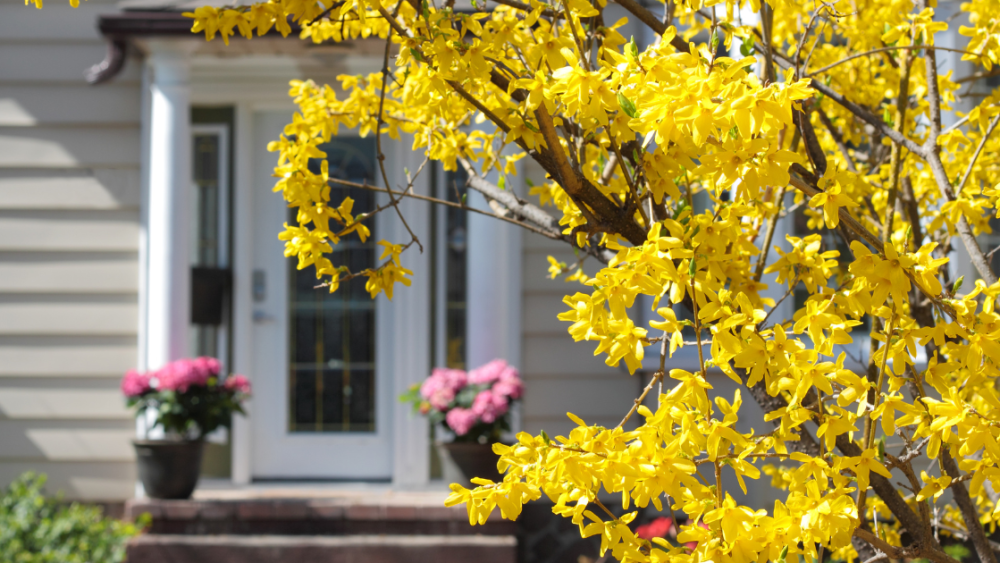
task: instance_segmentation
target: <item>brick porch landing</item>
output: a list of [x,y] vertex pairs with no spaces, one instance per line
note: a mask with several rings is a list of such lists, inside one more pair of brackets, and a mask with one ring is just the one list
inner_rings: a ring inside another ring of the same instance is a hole
[[148,533],[133,541],[128,548],[128,563],[226,563],[230,561],[246,563],[410,563],[515,563],[517,558],[516,524],[501,520],[497,511],[486,525],[470,527],[464,507],[443,507],[447,491],[401,492],[375,487],[355,488],[275,485],[240,488],[206,488],[199,490],[194,499],[182,501],[135,499],[126,504],[126,518],[148,512],[153,519]]

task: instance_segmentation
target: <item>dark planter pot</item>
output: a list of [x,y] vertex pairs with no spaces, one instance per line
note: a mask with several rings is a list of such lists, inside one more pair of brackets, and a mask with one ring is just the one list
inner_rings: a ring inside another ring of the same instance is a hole
[[133,444],[137,455],[137,463],[139,478],[143,485],[147,496],[157,499],[185,499],[190,498],[197,484],[200,472],[204,441],[135,440]]
[[477,477],[488,479],[495,482],[502,480],[502,476],[497,469],[498,455],[493,452],[491,444],[466,443],[442,443],[437,443],[437,449],[442,462],[442,476],[446,483],[459,483],[468,488],[476,486],[470,483],[472,478]]

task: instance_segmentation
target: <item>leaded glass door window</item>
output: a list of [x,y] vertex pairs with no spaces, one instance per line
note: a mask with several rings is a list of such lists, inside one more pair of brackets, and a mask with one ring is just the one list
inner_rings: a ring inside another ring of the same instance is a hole
[[[290,432],[372,432],[376,431],[375,324],[375,302],[368,294],[361,280],[343,284],[333,295],[323,288],[318,288],[314,268],[296,269],[296,262],[290,260],[289,309],[289,412],[288,428]],[[321,147],[327,154],[330,176],[358,183],[375,184],[375,142],[370,138],[336,138]],[[374,237],[362,243],[355,234],[341,240],[330,257],[334,264],[347,266],[354,273],[376,266],[376,247]],[[330,202],[337,206],[346,197],[352,197],[356,211],[373,209],[376,205],[374,192],[331,184]],[[289,222],[294,223],[295,217],[290,215]]]
[[[397,304],[382,297],[372,300],[364,290],[363,278],[344,283],[334,295],[318,285],[313,267],[298,272],[295,259],[284,257],[284,242],[277,238],[283,224],[293,222],[288,205],[274,190],[275,153],[266,150],[269,142],[279,138],[291,117],[285,110],[260,110],[252,113],[252,175],[246,184],[236,183],[235,208],[253,208],[249,214],[235,214],[237,225],[236,249],[248,249],[251,261],[234,280],[237,295],[243,290],[244,306],[235,310],[250,321],[249,338],[236,348],[245,351],[254,388],[249,420],[252,426],[250,437],[251,472],[253,480],[346,480],[387,481],[394,473],[394,376],[399,367],[387,351],[393,349]],[[373,140],[343,135],[322,148],[328,153],[329,171],[334,177],[379,185]],[[356,236],[347,236],[330,259],[355,271],[374,265],[380,248],[374,243],[360,244]],[[338,205],[345,195],[354,198],[356,213],[372,209],[384,196],[367,190],[346,191],[332,184],[330,198]],[[376,243],[395,228],[392,217],[366,221]],[[397,146],[385,143],[388,171],[392,175]],[[253,222],[240,223],[248,215]]]

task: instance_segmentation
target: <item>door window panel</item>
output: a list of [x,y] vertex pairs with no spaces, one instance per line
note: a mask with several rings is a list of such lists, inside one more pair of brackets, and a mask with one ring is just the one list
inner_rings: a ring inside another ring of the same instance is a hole
[[[344,284],[332,295],[324,288],[318,288],[314,267],[297,270],[295,261],[289,261],[291,273],[289,313],[290,317],[289,432],[375,432],[375,305],[360,279]],[[330,176],[353,182],[373,184],[375,180],[375,146],[373,138],[337,138],[319,148],[328,154]],[[334,264],[348,266],[354,273],[377,266],[375,240],[370,238],[364,244],[352,233],[335,246],[330,258]],[[353,198],[355,213],[375,208],[375,192],[330,184],[330,202],[337,206],[346,197]],[[319,171],[319,163],[315,161],[314,173]]]

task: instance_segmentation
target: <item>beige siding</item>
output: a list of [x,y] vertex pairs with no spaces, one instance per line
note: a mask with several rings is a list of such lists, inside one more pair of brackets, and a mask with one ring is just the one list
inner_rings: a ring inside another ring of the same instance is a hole
[[138,322],[137,300],[135,295],[112,295],[108,296],[80,295],[0,295],[0,334],[67,335],[89,334],[96,335],[133,335]]
[[93,293],[132,294],[138,291],[138,258],[136,252],[77,252],[57,251],[35,252],[0,252],[0,293],[16,294],[45,293]]
[[99,336],[53,336],[21,335],[17,336],[0,336],[0,376],[44,376],[48,377],[99,376],[119,376],[136,365],[136,340],[134,336],[103,337]]
[[[106,48],[103,41],[96,40],[83,42],[78,41],[66,42],[53,41],[49,42],[6,42],[0,50],[0,81],[3,85],[22,83],[53,82],[74,85],[84,85],[84,71],[104,58]],[[132,64],[127,66],[115,81],[122,83],[132,83],[139,81],[140,71],[137,65]],[[87,21],[84,25],[94,25]]]
[[9,460],[2,459],[0,463],[0,483],[8,483],[25,472],[30,471],[47,475],[48,479],[46,490],[51,493],[61,493],[68,499],[102,501],[131,498],[135,493],[136,470],[133,462],[107,461],[35,461]]
[[118,501],[134,494],[134,455],[130,443],[135,427],[117,387],[122,373],[136,364],[137,357],[140,170],[140,64],[130,58],[123,73],[110,84],[94,87],[84,83],[83,71],[104,58],[106,46],[95,30],[96,16],[116,9],[113,2],[87,1],[76,11],[61,2],[48,2],[42,12],[14,1],[0,0],[0,486],[27,470],[49,474],[49,491],[61,491],[69,498]]
[[16,210],[12,211],[0,211],[0,250],[31,251],[64,250],[97,251],[135,251],[138,238],[138,211],[129,210],[103,212],[81,211],[37,211]]
[[108,385],[104,389],[82,388],[63,381],[59,381],[59,388],[49,388],[38,386],[0,389],[0,419],[110,419],[131,420],[131,413],[126,409],[117,385],[117,378],[107,378]]
[[[576,259],[570,247],[560,241],[553,241],[535,234],[525,233],[522,260],[522,370],[527,387],[522,408],[522,430],[535,433],[543,429],[551,435],[563,434],[573,427],[565,413],[572,412],[590,423],[614,426],[629,409],[641,384],[640,376],[629,376],[625,369],[606,366],[602,357],[594,357],[595,343],[573,341],[567,331],[569,323],[557,319],[558,314],[568,309],[562,302],[563,297],[585,289],[580,284],[547,279],[548,255],[569,263]],[[543,181],[544,173],[530,162],[525,175],[536,183]],[[597,267],[589,262],[585,267],[592,274]]]
[[95,29],[96,19],[99,14],[117,12],[115,2],[111,0],[88,0],[81,2],[78,8],[72,8],[67,1],[45,1],[43,10],[25,6],[22,0],[1,0],[0,5],[0,37],[7,41],[24,41],[28,42],[52,40],[85,40],[91,42],[95,41]]
[[74,126],[0,127],[0,168],[44,167],[49,168],[84,167],[136,167],[140,157],[139,130],[138,126],[127,125],[123,126]]
[[88,168],[86,169],[32,170],[17,169],[11,170],[0,169],[0,209],[6,210],[61,209],[71,210],[86,209],[107,209],[138,208],[140,195],[135,188],[139,183],[139,168]]
[[[87,124],[96,122],[116,124],[136,124],[139,118],[141,101],[134,94],[136,89],[131,85],[110,84],[97,87],[86,85],[65,85],[57,90],[43,85],[7,85],[0,86],[0,126],[30,126],[42,124]],[[66,102],[67,97],[71,99],[71,103]]]
[[70,428],[61,420],[39,420],[35,421],[13,420],[0,420],[0,440],[4,445],[4,456],[6,460],[40,461],[130,461],[133,455],[130,442],[135,432],[135,424],[128,420],[114,422],[96,421],[77,422]]

